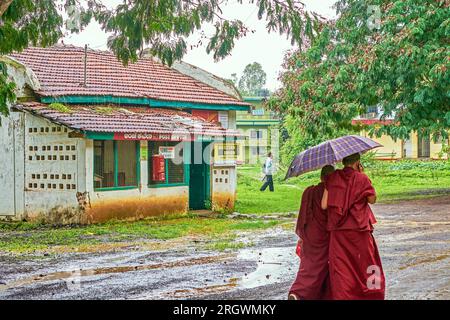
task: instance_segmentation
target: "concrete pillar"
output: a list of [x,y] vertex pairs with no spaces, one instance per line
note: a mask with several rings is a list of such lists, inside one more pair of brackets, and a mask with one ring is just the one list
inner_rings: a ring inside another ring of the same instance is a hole
[[86,144],[85,153],[85,161],[86,175],[85,173],[86,179],[86,191],[89,192],[94,192],[93,176],[94,174],[94,141],[90,139],[86,139],[85,146]]
[[148,166],[149,156],[148,151],[149,153],[148,146],[148,142],[146,141],[140,141],[140,146],[141,150],[140,155],[140,184],[139,188],[142,192],[142,190],[147,188],[148,184]]

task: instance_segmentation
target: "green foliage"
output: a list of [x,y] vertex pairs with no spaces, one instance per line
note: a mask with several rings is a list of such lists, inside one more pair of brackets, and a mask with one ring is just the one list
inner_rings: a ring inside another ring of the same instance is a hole
[[4,62],[0,61],[0,126],[1,124],[1,116],[9,116],[9,109],[7,103],[15,100],[15,95],[14,91],[15,87],[15,82],[8,81],[7,74],[7,68]]
[[211,210],[212,206],[211,200],[207,199],[203,201],[205,202],[204,203],[205,209],[210,210]]
[[445,171],[450,172],[450,161],[425,161],[407,160],[403,160],[403,161],[391,163],[386,163],[388,169],[393,171],[400,170],[423,170],[427,171],[432,170],[437,170],[445,172]]
[[364,168],[369,168],[374,167],[380,163],[380,161],[375,159],[376,155],[376,152],[374,151],[369,151],[361,155],[361,163],[363,164]]
[[[88,12],[97,20],[105,31],[113,34],[108,42],[108,47],[126,64],[137,59],[144,48],[148,47],[151,53],[161,58],[164,63],[171,64],[176,60],[182,58],[188,49],[202,44],[205,39],[207,43],[206,52],[212,54],[215,60],[219,60],[229,55],[234,46],[236,40],[244,36],[250,31],[241,20],[227,20],[221,16],[223,2],[219,0],[202,0],[193,2],[188,0],[174,0],[158,1],[136,0],[118,5],[114,10],[109,10],[95,1],[91,1]],[[250,2],[258,7],[258,19],[266,19],[268,30],[285,34],[291,38],[292,43],[302,44],[303,38],[313,38],[320,28],[323,19],[314,13],[306,12],[302,3],[294,0],[257,0]],[[215,33],[208,38],[204,34],[197,44],[190,45],[186,42],[186,38],[197,30],[201,29],[203,23],[212,23],[215,27]]]
[[335,138],[344,135],[356,132],[349,129],[342,129],[332,126],[331,120],[328,120],[327,129],[324,128],[325,124],[323,123],[315,125],[306,120],[307,117],[298,117],[291,114],[287,114],[282,119],[281,125],[286,133],[286,135],[282,136],[282,141],[280,151],[280,155],[281,163],[286,166],[290,164],[294,157],[300,152],[318,144],[326,140]]
[[448,159],[450,159],[450,143],[444,144],[446,143],[443,143],[441,151],[438,154],[439,158],[443,159],[445,155]]
[[27,0],[14,0],[7,9],[1,16],[0,33],[0,55],[22,50],[30,45],[37,46],[48,46],[54,44],[63,34],[61,29],[63,22],[62,16],[57,12],[57,1],[53,0],[41,0],[37,1]]
[[113,113],[115,109],[113,108],[115,107],[109,106],[98,106],[100,107],[96,107],[95,110],[97,113],[104,114],[109,114]]
[[[394,123],[371,128],[371,132],[376,135],[387,134],[395,138],[406,138],[413,129],[423,134],[432,134],[434,138],[447,137],[450,126],[450,103],[449,99],[450,77],[448,77],[450,46],[448,40],[450,33],[450,12],[448,8],[448,1],[424,0],[339,0],[336,5],[339,17],[335,22],[324,27],[319,35],[314,38],[309,49],[296,51],[286,57],[284,74],[282,76],[283,87],[269,104],[274,109],[288,115],[293,119],[287,119],[285,124],[292,141],[289,148],[297,144],[307,144],[310,139],[322,140],[347,132],[361,129],[352,126],[351,121],[354,117],[365,113],[368,107],[378,105],[383,109],[382,118],[394,117]],[[379,6],[381,13],[380,24],[373,29],[369,23],[375,19],[369,5]]]
[[69,107],[61,103],[52,103],[48,105],[48,109],[49,108],[62,113],[71,113],[72,111]]
[[[0,55],[8,54],[14,51],[20,51],[30,45],[37,46],[46,46],[54,44],[63,34],[61,30],[63,21],[61,16],[57,10],[57,1],[53,0],[41,0],[37,1],[27,0],[14,0],[4,12],[0,12]],[[6,68],[5,63],[0,63],[0,115],[6,116],[10,113],[7,104],[15,100],[14,90],[15,84],[7,79]]]
[[249,96],[253,95],[254,96],[258,96],[263,89],[266,83],[267,76],[261,65],[257,61],[246,66],[240,79],[238,87],[241,94]]
[[[115,8],[109,9],[102,4],[100,0],[88,0],[83,3],[76,0],[3,0],[0,7],[0,56],[22,50],[30,45],[46,47],[54,44],[62,37],[64,32],[79,32],[94,18],[103,30],[112,34],[108,41],[108,46],[125,65],[136,61],[146,47],[151,54],[159,57],[165,63],[171,65],[175,60],[180,59],[186,54],[187,50],[200,45],[207,39],[207,52],[213,54],[215,60],[219,60],[230,54],[236,40],[246,35],[250,31],[241,20],[227,20],[221,16],[223,0],[174,0],[154,1],[144,0],[124,1]],[[258,18],[267,20],[267,30],[286,34],[295,43],[301,44],[304,38],[314,38],[320,28],[323,18],[311,12],[306,12],[302,3],[295,0],[257,0],[252,2],[258,9]],[[15,98],[13,94],[14,84],[8,81],[3,71],[4,67],[0,66],[0,115],[8,115],[7,103],[13,102]],[[197,44],[188,44],[185,39],[201,28],[204,23],[212,23],[215,27],[215,33],[209,38],[203,34]],[[67,20],[62,19],[64,11],[67,15]]]

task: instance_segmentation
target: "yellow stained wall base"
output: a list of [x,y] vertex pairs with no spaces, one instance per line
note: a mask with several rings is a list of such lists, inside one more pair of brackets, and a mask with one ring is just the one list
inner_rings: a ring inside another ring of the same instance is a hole
[[235,200],[235,195],[234,193],[224,192],[214,192],[212,196],[212,209],[215,210],[231,210],[234,208]]
[[86,209],[85,216],[85,223],[90,223],[103,222],[112,219],[127,219],[134,220],[141,219],[146,217],[177,213],[185,213],[188,209],[188,198],[185,196],[159,196],[157,197],[134,197],[114,199],[106,199],[92,203],[91,207]]

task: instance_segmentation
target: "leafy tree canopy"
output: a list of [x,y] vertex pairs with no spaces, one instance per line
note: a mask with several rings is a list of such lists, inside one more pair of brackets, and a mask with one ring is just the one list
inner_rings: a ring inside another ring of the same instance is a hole
[[[242,21],[226,19],[222,16],[223,0],[166,0],[162,1],[142,0],[125,0],[113,10],[103,5],[100,0],[0,0],[0,55],[22,50],[28,46],[48,46],[54,44],[67,32],[80,32],[93,18],[98,22],[103,30],[113,34],[108,40],[108,46],[125,64],[136,61],[146,47],[164,62],[170,65],[177,59],[181,59],[191,46],[186,42],[186,38],[201,28],[203,23],[212,23],[216,29],[211,37],[202,36],[207,40],[207,52],[212,54],[217,61],[228,55],[233,48],[236,40],[246,35],[250,30]],[[245,2],[254,4],[258,9],[257,14],[259,19],[265,19],[268,32],[277,32],[288,35],[293,43],[301,44],[303,38],[313,37],[320,29],[322,18],[314,13],[306,11],[303,2],[296,0],[236,0],[241,4]],[[0,114],[7,114],[6,101],[11,101],[13,84],[7,81],[4,71],[5,65],[0,66]],[[63,13],[68,17],[64,20]]]
[[245,95],[255,95],[255,96],[260,94],[264,88],[266,81],[267,76],[261,65],[257,61],[246,66],[240,79],[238,85],[240,92]]
[[283,87],[270,102],[271,107],[289,115],[285,124],[291,139],[301,139],[304,148],[315,142],[360,129],[351,125],[352,118],[366,112],[368,107],[379,106],[382,110],[381,119],[394,119],[393,124],[372,126],[370,132],[377,135],[388,134],[395,138],[406,138],[412,130],[438,137],[447,137],[450,126],[450,79],[448,72],[450,65],[450,0],[341,0],[336,2],[338,17],[334,23],[326,25],[307,50],[299,50],[288,55],[285,62],[285,71],[282,76]]

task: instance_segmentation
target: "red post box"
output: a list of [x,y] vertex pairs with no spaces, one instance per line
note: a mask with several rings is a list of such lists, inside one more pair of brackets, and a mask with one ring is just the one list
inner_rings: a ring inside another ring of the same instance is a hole
[[152,180],[155,181],[159,181],[164,182],[165,180],[165,160],[163,155],[152,155]]

